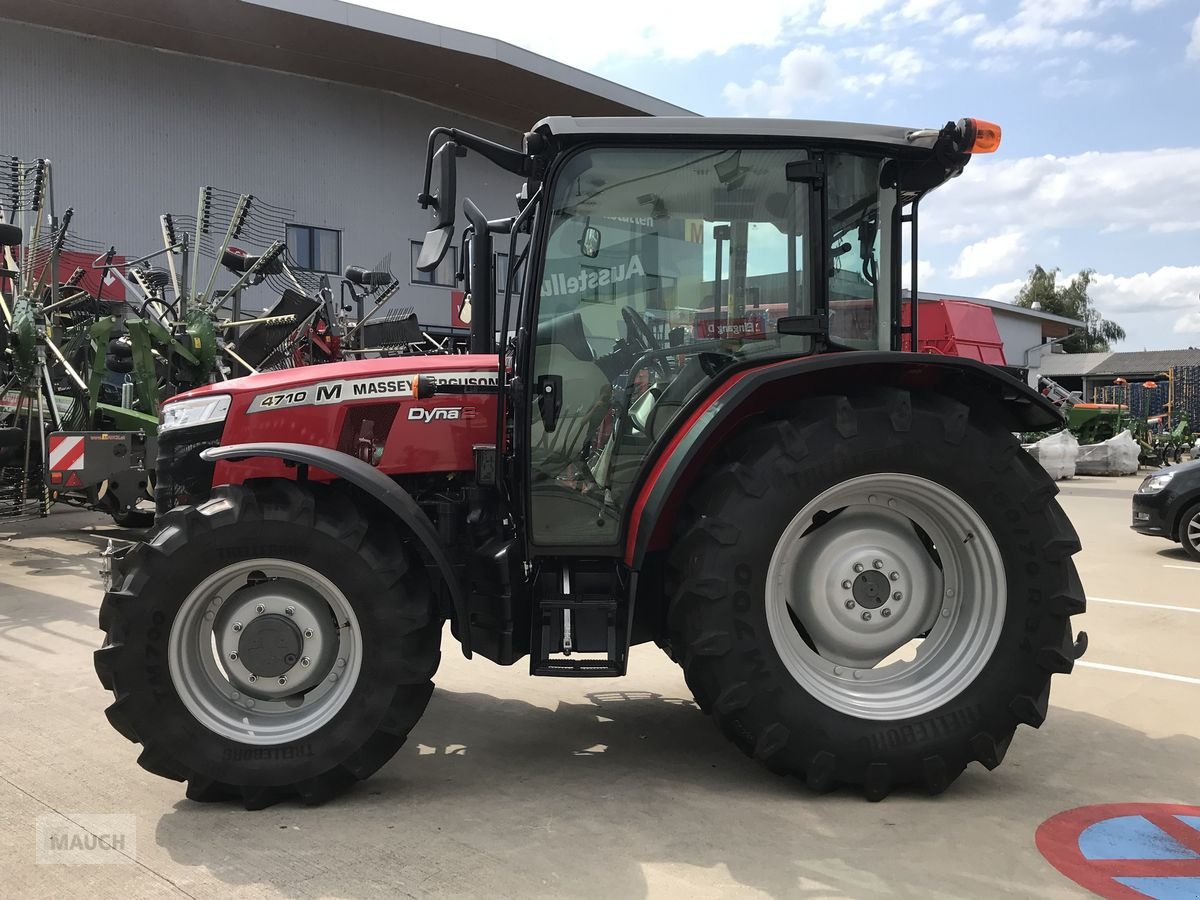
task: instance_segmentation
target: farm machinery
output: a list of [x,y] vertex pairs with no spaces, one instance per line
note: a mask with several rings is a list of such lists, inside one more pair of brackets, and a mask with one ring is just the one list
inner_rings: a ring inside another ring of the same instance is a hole
[[[11,387],[3,393],[9,413],[8,443],[26,447],[20,465],[9,465],[3,480],[6,490],[28,499],[5,510],[9,515],[46,515],[52,502],[66,502],[105,510],[122,526],[147,526],[154,513],[138,506],[151,501],[160,403],[178,392],[238,375],[342,359],[351,308],[335,299],[328,277],[300,269],[288,255],[284,226],[295,214],[255,198],[205,186],[200,192],[195,216],[160,216],[163,249],[131,261],[68,234],[71,209],[58,221],[44,202],[53,195],[47,187],[31,194],[27,206],[35,230],[14,318]],[[383,261],[372,270],[350,267],[343,281],[359,310],[374,301],[373,316],[399,286]],[[89,267],[99,273],[94,294],[82,286],[87,272],[82,266],[59,285],[59,255],[67,248],[94,258]],[[264,314],[243,315],[241,293],[262,283],[280,299]],[[104,284],[119,283],[125,297],[119,303],[103,296]],[[46,251],[39,242],[41,221],[52,223]],[[234,277],[231,287],[217,288],[220,271]],[[36,182],[36,168],[16,180]],[[38,161],[47,183],[50,163]],[[22,236],[15,228],[9,235],[19,245]],[[147,264],[162,259],[161,269]]]
[[[419,203],[433,218],[417,265],[433,270],[451,246],[457,222],[457,160],[470,152],[523,179],[515,210],[502,214],[462,201],[463,280],[470,323],[469,354],[381,357],[269,372],[210,384],[165,400],[158,440],[157,523],[142,541],[108,555],[96,672],[115,700],[106,713],[115,730],[142,747],[137,763],[154,774],[187,783],[187,797],[263,807],[293,797],[316,804],[374,773],[396,753],[430,701],[446,623],[464,654],[558,678],[624,676],[633,645],[654,643],[679,664],[699,707],[746,754],[820,792],[851,784],[875,801],[902,785],[942,792],[974,761],[998,767],[1018,726],[1043,724],[1053,675],[1069,673],[1087,642],[1070,624],[1086,600],[1071,558],[1080,545],[1048,478],[1012,435],[1060,425],[1060,411],[1029,386],[977,360],[900,350],[918,335],[915,308],[903,316],[902,239],[916,229],[921,199],[999,143],[999,128],[970,118],[929,129],[788,120],[552,117],[537,123],[514,148],[448,127],[433,131]],[[509,245],[500,303],[491,266],[495,241]],[[785,307],[767,329],[753,311],[756,301]]]

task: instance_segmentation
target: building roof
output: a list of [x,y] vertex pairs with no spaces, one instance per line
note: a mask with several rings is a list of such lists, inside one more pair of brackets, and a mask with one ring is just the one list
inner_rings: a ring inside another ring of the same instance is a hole
[[1172,350],[1131,352],[1116,352],[1111,354],[1087,374],[1091,375],[1147,375],[1152,377],[1175,366],[1200,366],[1200,350],[1188,349]]
[[1043,374],[1051,377],[1060,376],[1140,376],[1153,377],[1174,367],[1181,366],[1200,366],[1200,350],[1190,349],[1175,350],[1070,354],[1055,353],[1043,356],[1039,370]]
[[[688,115],[690,111],[497,40],[335,0],[0,0],[0,17],[177,52],[394,92],[522,132],[549,112],[589,115]],[[237,107],[241,98],[230,96],[231,110]]]
[[1038,368],[1039,373],[1050,377],[1075,376],[1081,376],[1086,375],[1114,354],[1109,352],[1072,354],[1064,353],[1053,353],[1043,354]]

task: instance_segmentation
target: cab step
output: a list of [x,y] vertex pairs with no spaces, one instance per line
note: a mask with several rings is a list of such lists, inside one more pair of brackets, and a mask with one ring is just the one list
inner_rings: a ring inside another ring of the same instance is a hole
[[612,560],[584,561],[549,561],[544,563],[537,581],[537,616],[533,624],[533,647],[530,657],[531,675],[565,677],[599,677],[624,675],[627,667],[629,642],[629,590],[623,574]]

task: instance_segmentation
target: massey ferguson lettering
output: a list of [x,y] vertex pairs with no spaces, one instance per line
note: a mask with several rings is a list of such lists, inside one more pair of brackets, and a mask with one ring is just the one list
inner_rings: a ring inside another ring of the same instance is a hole
[[[285,391],[258,394],[247,409],[248,414],[305,406],[329,405],[356,399],[391,397],[413,397],[413,376],[384,375],[368,378],[330,380]],[[494,386],[497,382],[495,373],[481,372],[445,372],[421,375],[442,384],[473,386]]]

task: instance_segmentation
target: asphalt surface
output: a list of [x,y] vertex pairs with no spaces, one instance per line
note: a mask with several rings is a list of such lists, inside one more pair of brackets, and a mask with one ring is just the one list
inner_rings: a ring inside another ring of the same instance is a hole
[[[652,646],[634,649],[628,678],[617,680],[530,679],[520,666],[505,671],[483,660],[467,662],[448,639],[433,701],[404,748],[381,772],[347,796],[318,809],[286,804],[253,814],[231,806],[191,804],[180,785],[151,776],[134,764],[138,749],[108,727],[102,711],[109,701],[91,670],[99,599],[98,552],[108,537],[130,536],[97,515],[70,511],[36,522],[0,527],[0,896],[26,898],[435,896],[572,897],[1074,897],[1088,894],[1049,865],[1033,844],[1038,823],[1063,810],[1088,804],[1141,801],[1200,803],[1200,567],[1171,544],[1129,532],[1129,496],[1139,479],[1081,478],[1063,484],[1061,499],[1084,541],[1078,560],[1091,608],[1075,621],[1090,632],[1091,650],[1072,676],[1055,678],[1051,715],[1041,730],[1020,729],[1003,766],[991,773],[974,764],[946,794],[933,798],[905,790],[875,805],[849,789],[821,796],[769,773],[734,750],[694,707],[677,668]],[[130,815],[123,852],[97,850],[109,865],[37,863],[37,825],[89,822],[90,814]]]

